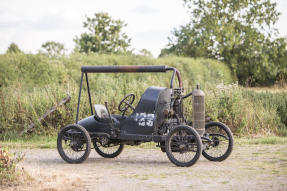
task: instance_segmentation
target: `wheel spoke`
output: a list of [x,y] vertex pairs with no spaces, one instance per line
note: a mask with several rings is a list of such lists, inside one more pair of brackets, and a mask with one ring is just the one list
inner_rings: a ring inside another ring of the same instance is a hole
[[121,145],[113,145],[103,146],[98,142],[96,142],[96,145],[100,151],[104,153],[109,155],[110,153],[110,155],[118,151],[120,146]]
[[100,139],[96,139],[93,141],[96,152],[101,156],[105,158],[113,158],[119,155],[122,151],[124,146],[123,144],[111,142],[110,139],[106,138],[98,138]]
[[226,154],[229,148],[230,142],[231,141],[229,136],[226,130],[218,125],[213,125],[215,126],[210,126],[207,128],[205,133],[211,141],[211,142],[206,143],[206,147],[204,151],[207,156],[212,158],[215,160],[221,157]]
[[63,135],[62,138],[61,144],[62,144],[63,151],[67,157],[73,160],[76,160],[82,157],[85,153],[87,146],[87,145],[84,140],[83,134],[79,131],[75,131],[77,132],[69,133],[68,132]]
[[186,128],[183,129],[178,129],[177,131],[175,130],[173,131],[170,137],[167,141],[169,141],[168,144],[168,149],[172,159],[176,161],[176,163],[180,163],[181,166],[186,166],[191,164],[192,165],[198,158],[201,152],[201,148],[197,146],[201,144],[198,139],[189,138],[194,136],[193,132],[190,129]]

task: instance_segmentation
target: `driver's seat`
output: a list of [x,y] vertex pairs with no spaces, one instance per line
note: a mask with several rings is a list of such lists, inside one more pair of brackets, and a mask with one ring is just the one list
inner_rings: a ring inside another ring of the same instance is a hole
[[[109,114],[106,107],[104,105],[100,104],[94,104],[95,112],[95,117],[98,121],[105,122],[111,122],[109,116]],[[114,123],[118,124],[119,122],[115,117],[111,116],[112,119]]]
[[95,111],[95,117],[98,119],[105,120],[109,120],[109,115],[107,109],[104,105],[100,104],[96,104],[94,105]]

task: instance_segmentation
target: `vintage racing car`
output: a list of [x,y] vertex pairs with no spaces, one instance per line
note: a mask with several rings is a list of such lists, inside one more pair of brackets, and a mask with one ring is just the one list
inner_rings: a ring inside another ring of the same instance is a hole
[[[222,123],[218,122],[213,122],[205,123],[205,105],[204,100],[205,94],[198,86],[190,93],[184,94],[180,72],[175,68],[167,66],[82,66],[81,71],[81,78],[76,118],[75,124],[71,124],[61,129],[58,135],[57,144],[58,151],[61,157],[68,163],[81,163],[88,157],[93,146],[97,153],[103,157],[108,158],[112,158],[118,156],[122,151],[125,145],[137,145],[147,142],[156,142],[158,147],[165,153],[171,162],[178,166],[190,166],[196,163],[202,153],[206,159],[213,161],[223,161],[231,154],[233,146],[233,137],[232,133],[228,127]],[[109,111],[107,102],[104,104],[95,104],[93,108],[88,78],[88,73],[150,72],[167,72],[172,71],[170,87],[156,87],[152,86],[146,89],[142,95],[138,103],[134,105],[135,95],[131,93],[127,95],[119,102],[118,109],[121,114],[113,114]],[[90,105],[91,115],[78,121],[81,94],[84,76],[85,76]],[[186,120],[183,111],[183,100],[192,97],[192,121]],[[173,83],[176,75],[179,86],[175,88]],[[127,110],[132,110],[131,115],[126,115]]]

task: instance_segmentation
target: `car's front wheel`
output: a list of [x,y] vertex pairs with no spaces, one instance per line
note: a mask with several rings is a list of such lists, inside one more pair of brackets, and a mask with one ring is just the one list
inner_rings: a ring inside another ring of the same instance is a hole
[[63,160],[64,160],[69,163],[80,163],[87,159],[90,153],[91,147],[91,139],[86,129],[81,126],[77,124],[72,124],[65,127],[59,132],[57,140],[57,148],[59,153]]
[[177,126],[172,129],[167,136],[165,146],[166,153],[171,162],[178,166],[187,167],[191,166],[196,163],[200,156],[202,152],[202,144],[201,139],[198,133],[192,127],[186,126]]

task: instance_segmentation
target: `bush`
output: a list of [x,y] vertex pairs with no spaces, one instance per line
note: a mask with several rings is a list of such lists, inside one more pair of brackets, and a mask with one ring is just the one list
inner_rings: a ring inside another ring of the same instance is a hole
[[21,157],[15,158],[15,156],[9,153],[7,149],[4,149],[0,147],[0,185],[10,183],[16,180],[16,165],[21,159]]
[[38,87],[42,87],[48,84],[52,83],[56,83],[60,84],[64,82],[66,74],[66,71],[63,64],[59,63],[59,60],[53,60],[48,58],[48,56],[39,54],[38,55],[26,54],[5,54],[0,56],[0,87],[14,85],[19,83],[26,88]]
[[246,90],[236,84],[231,85],[219,85],[210,89],[206,90],[206,112],[213,120],[217,120],[226,123],[236,135],[247,135],[251,136],[262,135],[276,135],[280,134],[278,129],[284,127],[280,120],[280,118],[277,114],[276,107],[265,108],[263,102],[259,101],[255,101],[246,96]]
[[21,85],[14,86],[4,87],[0,89],[0,133],[2,133],[1,137],[3,138],[6,133],[12,134],[17,133],[21,130],[28,127],[31,123],[35,123],[38,131],[38,133],[45,133],[49,134],[55,132],[55,130],[67,124],[68,123],[72,123],[73,114],[70,112],[74,112],[75,102],[66,107],[67,106],[61,107],[54,113],[42,123],[39,123],[38,119],[52,107],[54,106],[69,93],[73,97],[72,101],[77,101],[76,97],[77,93],[75,90],[70,92],[68,86],[55,85],[47,85],[46,87],[42,87],[34,88],[31,90],[24,89]]
[[[92,54],[88,55],[80,54],[74,54],[68,57],[50,58],[48,56],[41,54],[34,55],[26,54],[5,54],[0,56],[0,87],[14,85],[20,83],[25,88],[44,87],[49,84],[64,84],[72,79],[79,83],[81,73],[79,68],[83,65],[168,65],[176,67],[182,72],[183,77],[186,86],[196,83],[200,83],[212,81],[217,82],[230,83],[235,80],[227,66],[224,64],[213,60],[205,59],[195,59],[179,57],[170,57],[155,59],[146,56],[126,55],[104,55]],[[120,78],[120,82],[130,79],[136,79],[146,77],[146,81],[155,77],[157,80],[166,81],[171,75],[159,75],[160,79],[153,74],[146,74],[141,76],[138,74],[110,74],[103,77],[111,76],[113,80],[113,76],[117,76]],[[91,79],[98,78],[98,75],[91,75]],[[108,84],[119,80],[117,79]]]

